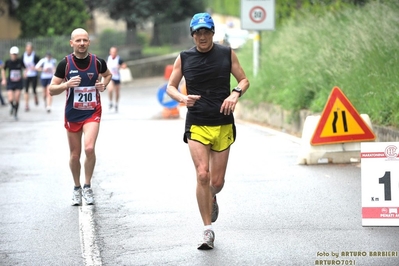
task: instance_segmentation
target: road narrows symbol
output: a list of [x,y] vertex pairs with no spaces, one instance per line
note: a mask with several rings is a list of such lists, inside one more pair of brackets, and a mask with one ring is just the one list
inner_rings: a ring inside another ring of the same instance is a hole
[[346,115],[345,111],[342,111],[343,122],[344,132],[348,132],[348,126],[347,124]]
[[333,124],[332,122],[332,127],[333,133],[337,133],[336,124],[338,119],[338,115],[336,111],[334,111],[333,116],[334,114]]
[[[334,111],[333,114],[334,117],[332,123],[332,129],[333,133],[337,133],[337,124],[339,116],[337,111]],[[348,126],[346,118],[346,113],[345,111],[341,111],[343,127],[344,132],[348,132]]]

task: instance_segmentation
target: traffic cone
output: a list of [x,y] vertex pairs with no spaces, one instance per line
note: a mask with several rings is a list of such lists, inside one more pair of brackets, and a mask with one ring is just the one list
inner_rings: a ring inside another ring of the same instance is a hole
[[176,107],[174,108],[164,108],[162,112],[162,117],[166,119],[171,119],[178,118],[180,117],[180,113],[178,108]]
[[[176,107],[170,108],[164,107],[163,111],[162,112],[162,117],[168,119],[178,118],[180,117],[180,113],[177,105]],[[167,80],[169,79],[171,74],[173,70],[173,65],[166,65],[164,72],[164,79]]]

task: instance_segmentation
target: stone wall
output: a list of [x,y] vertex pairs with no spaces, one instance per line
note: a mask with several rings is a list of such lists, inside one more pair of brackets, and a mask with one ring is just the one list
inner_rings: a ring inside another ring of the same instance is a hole
[[176,59],[178,53],[173,54],[154,57],[135,60],[126,62],[128,67],[131,71],[133,78],[143,78],[159,76],[163,76],[165,71],[165,67],[168,65],[172,65]]
[[[279,106],[267,103],[262,103],[258,105],[253,105],[250,101],[242,99],[239,103],[236,113],[236,117],[243,120],[266,125],[276,129],[296,136],[301,137],[305,120],[308,115],[317,115],[310,112],[311,111],[304,110],[294,116],[291,112],[285,110]],[[374,134],[376,135],[376,141],[383,142],[399,142],[399,130],[395,128],[383,127],[385,126],[372,125]]]

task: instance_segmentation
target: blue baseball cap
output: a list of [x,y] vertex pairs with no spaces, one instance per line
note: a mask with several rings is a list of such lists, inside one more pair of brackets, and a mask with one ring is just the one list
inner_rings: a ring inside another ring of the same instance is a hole
[[194,15],[190,23],[190,28],[191,36],[193,36],[194,32],[199,29],[203,28],[211,30],[213,32],[215,32],[215,29],[214,22],[210,14],[206,13],[198,13]]

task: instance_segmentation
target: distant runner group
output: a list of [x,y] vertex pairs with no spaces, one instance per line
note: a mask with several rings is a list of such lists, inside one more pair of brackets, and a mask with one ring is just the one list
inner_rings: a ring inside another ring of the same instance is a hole
[[[50,113],[52,106],[52,97],[49,92],[49,88],[52,78],[56,71],[57,61],[53,56],[51,51],[47,51],[44,57],[40,58],[35,51],[32,42],[26,43],[24,54],[19,58],[20,49],[16,46],[10,47],[10,58],[4,61],[0,60],[1,77],[0,92],[0,102],[1,106],[6,106],[8,101],[10,108],[10,114],[16,120],[18,120],[18,110],[19,112],[21,93],[23,95],[25,105],[23,109],[27,112],[31,111],[30,100],[33,94],[33,102],[35,106],[39,106],[39,94],[37,89],[39,80],[42,88],[43,101],[46,112]],[[118,47],[110,47],[109,56],[106,63],[112,74],[112,80],[108,87],[109,107],[117,112],[120,97],[121,79],[120,69],[126,69],[127,65],[118,54]],[[3,86],[6,91],[6,97],[3,97],[2,90]]]

